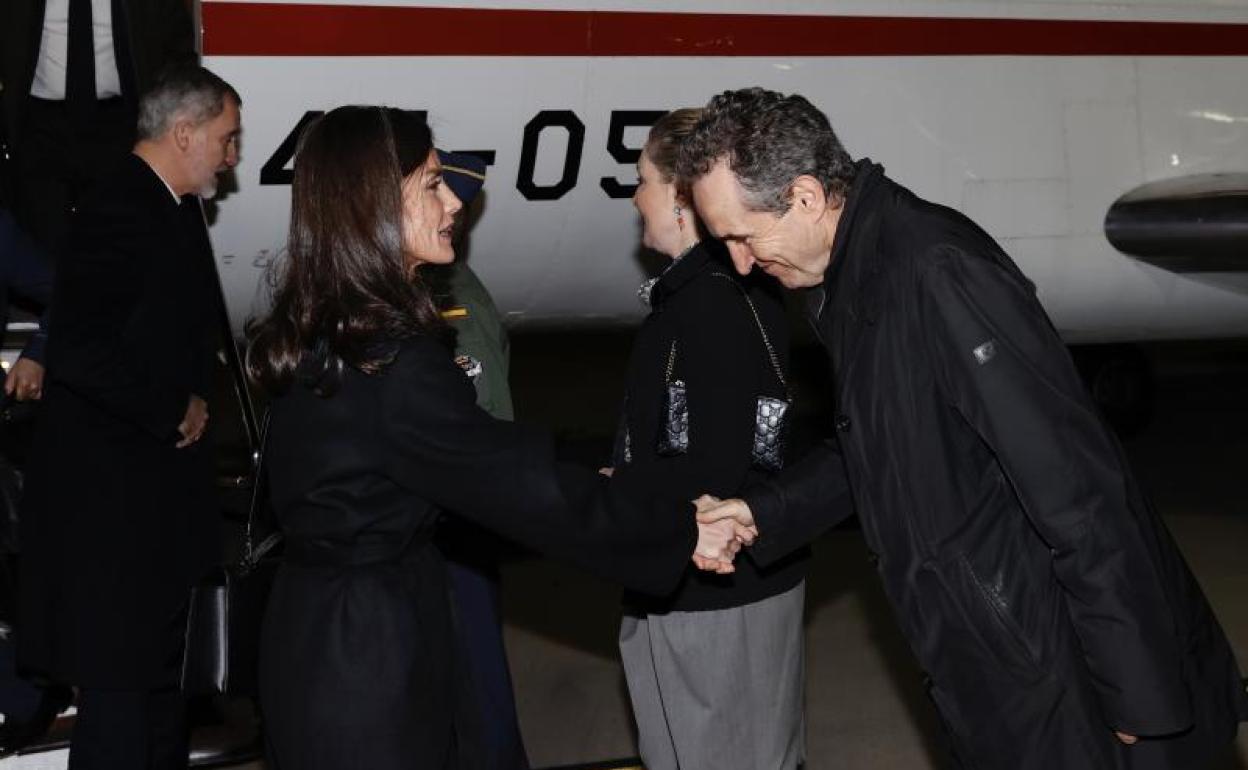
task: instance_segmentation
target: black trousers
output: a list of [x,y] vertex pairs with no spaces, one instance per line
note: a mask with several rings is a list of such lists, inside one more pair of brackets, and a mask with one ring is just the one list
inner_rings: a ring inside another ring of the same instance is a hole
[[68,245],[71,215],[81,199],[99,181],[102,174],[116,159],[132,149],[135,129],[135,116],[132,108],[121,97],[98,102],[88,125],[75,120],[63,102],[27,97],[18,138],[14,148],[14,210],[19,223],[51,259],[55,260]]
[[179,690],[143,691],[129,691],[84,689],[79,692],[77,716],[71,740],[68,770],[186,770],[188,761],[189,741],[185,696]]

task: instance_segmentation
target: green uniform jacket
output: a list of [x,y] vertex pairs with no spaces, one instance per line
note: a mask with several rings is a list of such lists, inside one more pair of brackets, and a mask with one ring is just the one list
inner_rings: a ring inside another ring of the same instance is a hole
[[477,405],[498,419],[514,420],[514,411],[509,385],[509,341],[499,313],[489,293],[476,275],[466,264],[458,262],[450,266],[449,286],[454,301],[444,314],[457,333],[455,357],[468,356],[480,364],[481,372],[472,378],[477,395]]

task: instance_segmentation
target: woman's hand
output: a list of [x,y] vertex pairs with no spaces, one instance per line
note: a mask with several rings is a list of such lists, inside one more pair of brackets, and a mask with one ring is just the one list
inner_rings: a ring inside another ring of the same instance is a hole
[[734,523],[730,519],[707,524],[701,522],[697,524],[699,537],[692,559],[697,567],[705,571],[713,571],[719,574],[730,574],[735,571],[732,561],[742,545],[735,535]]
[[740,544],[752,545],[759,533],[748,505],[743,500],[737,499],[721,500],[713,496],[704,494],[694,501],[697,511],[697,518],[700,523],[708,524],[726,521],[734,524],[734,533]]

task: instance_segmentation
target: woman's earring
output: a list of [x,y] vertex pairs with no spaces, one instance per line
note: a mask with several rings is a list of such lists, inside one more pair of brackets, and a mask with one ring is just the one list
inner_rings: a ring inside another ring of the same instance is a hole
[[683,209],[679,206],[674,206],[674,213],[676,216],[678,227],[683,230],[685,223],[683,215]]

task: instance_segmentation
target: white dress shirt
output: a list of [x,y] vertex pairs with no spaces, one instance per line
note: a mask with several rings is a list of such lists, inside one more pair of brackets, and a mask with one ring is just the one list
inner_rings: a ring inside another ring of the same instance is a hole
[[[65,100],[69,0],[46,0],[46,4],[40,49],[30,95],[48,100]],[[122,92],[112,33],[112,0],[91,0],[95,59],[96,94],[99,99],[120,96]]]

